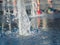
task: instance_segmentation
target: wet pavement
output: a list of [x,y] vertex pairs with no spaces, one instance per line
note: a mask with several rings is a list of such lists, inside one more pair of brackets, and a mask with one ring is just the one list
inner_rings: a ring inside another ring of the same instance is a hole
[[[11,34],[12,36],[2,34],[2,36],[0,36],[0,45],[60,45],[60,18],[56,18],[58,19],[54,19],[53,24],[52,22],[48,22],[51,20],[46,20],[48,21],[47,26],[48,24],[47,28],[43,29],[39,29],[37,30],[39,31],[34,33],[38,35],[26,36],[20,36],[18,37],[13,35],[17,35],[15,34]],[[39,32],[39,33],[38,34],[38,32]]]
[[[40,34],[33,36],[25,36],[27,37],[22,36],[15,38],[17,37],[12,38],[8,36],[4,36],[0,37],[0,45],[60,45],[60,29],[55,28],[55,29],[50,28],[50,29],[47,28],[45,29],[40,30]],[[36,32],[36,34],[37,34],[37,33]]]

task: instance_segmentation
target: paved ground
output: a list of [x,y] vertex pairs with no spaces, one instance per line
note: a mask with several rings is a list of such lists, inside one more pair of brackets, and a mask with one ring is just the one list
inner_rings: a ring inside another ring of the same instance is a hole
[[[48,23],[48,27],[49,27],[51,28],[39,29],[40,33],[38,34],[39,33],[35,33],[39,35],[37,35],[33,36],[35,35],[26,37],[25,36],[21,36],[17,38],[16,37],[15,35],[14,38],[12,38],[8,36],[5,35],[1,36],[0,37],[0,45],[60,45],[60,19],[59,18],[55,19],[56,20],[52,23],[53,22]],[[51,20],[46,20],[49,21]]]
[[11,38],[7,36],[4,37],[0,37],[0,45],[60,45],[60,29],[55,29],[57,28],[53,29],[51,28],[49,29],[44,29],[40,30],[40,34],[36,35],[37,36],[33,36],[27,37],[21,36],[18,38],[13,37],[15,38]]

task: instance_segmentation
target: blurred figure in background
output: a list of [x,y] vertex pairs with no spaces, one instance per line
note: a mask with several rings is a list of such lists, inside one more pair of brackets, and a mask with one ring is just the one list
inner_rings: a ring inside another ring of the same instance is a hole
[[52,0],[48,0],[48,6],[46,10],[44,11],[49,14],[53,14],[54,12],[53,5],[53,1]]

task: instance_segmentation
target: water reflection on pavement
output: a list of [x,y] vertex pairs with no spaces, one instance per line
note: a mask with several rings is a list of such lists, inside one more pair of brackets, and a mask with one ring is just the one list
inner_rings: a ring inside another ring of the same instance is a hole
[[37,36],[33,36],[27,37],[21,36],[17,38],[13,37],[15,38],[7,37],[9,36],[4,36],[0,37],[0,45],[60,45],[60,30],[58,29],[42,29],[41,31],[40,29],[40,34],[36,35]]

